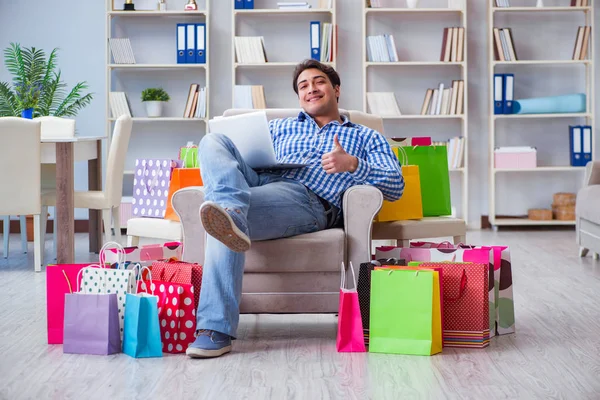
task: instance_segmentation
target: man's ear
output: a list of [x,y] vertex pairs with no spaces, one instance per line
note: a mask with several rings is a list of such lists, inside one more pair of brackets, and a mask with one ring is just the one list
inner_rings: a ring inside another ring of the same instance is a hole
[[337,102],[339,103],[340,91],[340,85],[336,85],[334,88],[334,90]]

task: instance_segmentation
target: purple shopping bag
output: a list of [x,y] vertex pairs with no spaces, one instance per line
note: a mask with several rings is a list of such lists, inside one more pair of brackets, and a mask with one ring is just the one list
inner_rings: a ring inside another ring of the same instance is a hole
[[134,178],[132,207],[134,216],[141,217],[163,218],[166,213],[167,202],[172,170],[181,167],[183,161],[172,159],[136,159],[135,164],[135,174]]
[[64,331],[63,348],[63,353],[106,355],[121,352],[121,345],[118,310],[117,294],[89,294],[76,293],[65,295]]

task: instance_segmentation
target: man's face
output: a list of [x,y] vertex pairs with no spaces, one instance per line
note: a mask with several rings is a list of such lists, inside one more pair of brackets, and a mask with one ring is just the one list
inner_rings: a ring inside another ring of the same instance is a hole
[[339,97],[340,89],[338,85],[335,89],[327,76],[328,75],[317,69],[313,68],[304,70],[299,76],[297,80],[298,93],[300,106],[311,116],[316,116],[325,115],[337,108],[337,98]]

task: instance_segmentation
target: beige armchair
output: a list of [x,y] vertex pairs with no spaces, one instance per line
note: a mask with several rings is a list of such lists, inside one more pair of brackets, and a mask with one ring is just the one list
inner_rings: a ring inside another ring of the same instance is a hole
[[[352,261],[356,274],[360,263],[371,259],[371,234],[373,219],[382,205],[383,197],[380,191],[372,186],[361,185],[350,188],[343,196],[344,228],[338,228],[282,239],[253,242],[246,256],[240,312],[245,313],[333,313],[338,311],[341,262],[348,266]],[[173,197],[173,205],[182,222],[184,249],[183,260],[203,264],[204,258],[205,231],[200,221],[199,209],[204,200],[203,187],[189,187],[177,191]],[[382,131],[382,118],[360,112],[340,110],[352,121]],[[267,111],[268,119],[297,116],[300,109],[271,109]],[[227,110],[225,116],[254,110]]]
[[577,242],[580,247],[580,257],[587,255],[588,251],[592,250],[594,259],[598,259],[600,252],[600,160],[593,162],[589,162],[586,167],[585,186],[578,191],[576,203],[576,224]]

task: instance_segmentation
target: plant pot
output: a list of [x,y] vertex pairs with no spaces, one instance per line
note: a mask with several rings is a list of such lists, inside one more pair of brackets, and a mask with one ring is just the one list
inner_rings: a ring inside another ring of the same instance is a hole
[[163,103],[165,102],[159,101],[147,101],[143,103],[145,103],[147,115],[149,117],[161,117],[162,115],[163,107]]
[[419,0],[406,0],[407,7],[410,8],[416,8],[418,6]]
[[27,108],[29,109],[22,110],[21,114],[22,118],[33,119],[33,113],[34,109],[32,108]]

